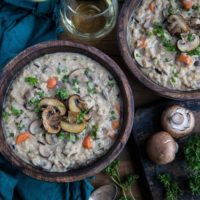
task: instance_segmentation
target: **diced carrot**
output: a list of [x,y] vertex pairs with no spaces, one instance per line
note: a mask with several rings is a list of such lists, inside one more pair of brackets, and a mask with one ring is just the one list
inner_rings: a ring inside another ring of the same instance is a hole
[[52,89],[56,87],[57,83],[57,79],[54,77],[50,77],[47,81],[47,88]]
[[143,49],[144,47],[145,49],[147,45],[147,41],[146,38],[142,36],[140,39],[139,43],[139,47]]
[[92,137],[89,135],[87,135],[84,139],[82,144],[85,149],[91,149],[93,145],[92,144]]
[[193,3],[193,1],[191,0],[182,0],[182,4],[184,9],[189,10],[191,7],[192,9]]
[[116,103],[115,106],[115,110],[118,112],[116,113],[120,113],[121,109],[120,103]]
[[20,133],[17,137],[16,140],[16,144],[20,144],[24,142],[30,137],[30,133],[28,132],[22,132],[24,133]]
[[156,7],[156,5],[154,1],[152,1],[149,5],[149,10],[150,8],[151,12],[154,12]]
[[177,58],[178,61],[183,63],[187,65],[191,65],[192,63],[193,62],[191,57],[186,54],[180,54]]
[[119,120],[113,120],[112,123],[112,128],[115,129],[119,128],[120,123]]

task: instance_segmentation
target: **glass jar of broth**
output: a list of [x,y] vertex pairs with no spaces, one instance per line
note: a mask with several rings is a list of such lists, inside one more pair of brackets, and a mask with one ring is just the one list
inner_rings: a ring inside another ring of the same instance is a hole
[[107,35],[114,27],[116,23],[118,11],[118,1],[116,0],[62,0],[61,3],[61,18],[63,23],[66,28],[72,35],[85,40],[93,40],[101,38]]

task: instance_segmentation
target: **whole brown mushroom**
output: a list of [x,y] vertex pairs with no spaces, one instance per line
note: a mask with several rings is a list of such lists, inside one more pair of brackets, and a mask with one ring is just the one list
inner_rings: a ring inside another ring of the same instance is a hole
[[195,125],[195,119],[193,113],[189,110],[183,107],[177,105],[173,105],[165,110],[162,115],[161,121],[163,129],[168,132],[175,138],[180,138],[185,136],[191,134]]
[[158,132],[153,135],[148,141],[147,146],[147,153],[150,159],[157,164],[161,165],[166,164],[171,162],[175,159],[175,155],[178,149],[178,145],[169,133],[162,131],[163,132]]

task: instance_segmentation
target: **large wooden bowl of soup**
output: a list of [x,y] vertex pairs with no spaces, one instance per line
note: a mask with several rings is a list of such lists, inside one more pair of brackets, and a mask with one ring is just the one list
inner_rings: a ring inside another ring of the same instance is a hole
[[103,53],[92,47],[66,41],[49,42],[41,43],[25,50],[8,63],[1,74],[0,81],[0,98],[1,114],[0,137],[0,153],[15,166],[28,175],[41,180],[59,182],[69,182],[79,180],[97,173],[102,170],[115,159],[122,150],[128,139],[132,127],[134,112],[134,106],[132,93],[126,77],[119,67],[113,60]]
[[124,4],[119,17],[118,30],[118,40],[121,53],[124,60],[132,74],[147,87],[162,96],[174,99],[200,99],[200,36],[199,32],[200,28],[200,5],[198,0],[189,1],[163,0],[127,0]]

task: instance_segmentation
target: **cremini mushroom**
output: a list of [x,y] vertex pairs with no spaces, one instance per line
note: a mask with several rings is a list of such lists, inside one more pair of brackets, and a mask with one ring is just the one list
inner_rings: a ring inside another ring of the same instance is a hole
[[148,141],[147,144],[147,153],[150,159],[157,164],[163,165],[171,162],[175,159],[175,155],[178,149],[178,145],[169,133],[162,131],[163,132],[158,132],[154,134],[153,135]]
[[47,132],[50,133],[54,134],[58,133],[61,129],[60,124],[60,114],[56,112],[56,111],[53,106],[49,106],[43,111],[42,115],[43,125]]
[[63,130],[70,133],[80,133],[85,129],[86,125],[86,123],[84,122],[80,124],[70,124],[70,123],[65,121],[61,121],[60,125]]
[[66,111],[65,105],[60,101],[58,99],[54,98],[45,98],[41,100],[39,104],[40,107],[44,107],[45,105],[45,107],[49,106],[53,107],[59,111],[61,116],[65,115]]
[[185,20],[182,16],[178,14],[173,14],[175,15],[170,15],[167,20],[169,24],[168,25],[168,30],[171,34],[176,35],[180,35],[178,34],[184,33],[189,31],[189,28]]
[[68,102],[69,108],[69,110],[73,112],[77,112],[77,113],[81,112],[82,109],[86,109],[86,104],[81,98],[79,95],[73,94],[75,95],[72,95],[70,96],[68,101],[69,103]]
[[183,35],[181,40],[178,40],[177,45],[178,49],[183,52],[188,52],[195,49],[199,46],[200,42],[200,39],[198,35],[196,34],[191,34],[190,40],[188,40],[188,35],[184,36]]
[[200,29],[200,18],[194,17],[192,17],[189,21],[188,23],[191,28],[196,29]]
[[170,133],[173,137],[178,138],[191,134],[195,125],[195,119],[193,113],[189,110],[185,108],[178,105],[174,105],[168,108],[163,112],[161,122],[162,120],[162,126],[164,130]]

